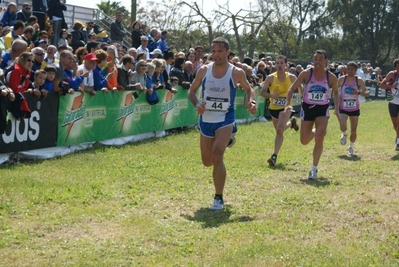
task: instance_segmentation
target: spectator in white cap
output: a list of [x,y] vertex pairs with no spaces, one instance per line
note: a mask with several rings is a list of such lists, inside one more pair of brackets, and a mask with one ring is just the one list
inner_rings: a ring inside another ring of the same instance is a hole
[[163,54],[161,50],[159,49],[154,49],[153,52],[150,53],[152,59],[153,58],[162,58]]

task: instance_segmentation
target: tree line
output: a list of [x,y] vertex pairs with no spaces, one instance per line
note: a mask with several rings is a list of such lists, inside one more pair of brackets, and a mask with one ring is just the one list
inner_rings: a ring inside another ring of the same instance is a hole
[[[345,59],[358,60],[366,60],[374,66],[379,66],[390,64],[394,59],[399,57],[399,0],[267,0],[258,0],[252,5],[250,10],[242,9],[233,13],[227,4],[219,5],[210,12],[204,12],[200,3],[193,1],[181,1],[151,0],[142,5],[138,5],[136,18],[149,28],[167,29],[169,33],[168,43],[173,44],[177,50],[186,51],[191,47],[202,45],[207,48],[211,40],[217,36],[223,36],[230,41],[232,50],[242,59],[247,56],[253,58],[259,53],[282,54],[293,60],[309,60],[315,49],[321,48],[326,50],[329,54],[329,58],[336,60]],[[114,15],[117,10],[123,10],[126,22],[130,22],[130,12],[118,2],[109,1],[98,4],[98,8],[107,14]],[[126,24],[126,28],[131,31],[131,25]]]

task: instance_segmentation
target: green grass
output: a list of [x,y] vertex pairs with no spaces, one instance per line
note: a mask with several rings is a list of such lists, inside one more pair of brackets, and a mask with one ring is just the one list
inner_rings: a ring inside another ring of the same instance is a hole
[[212,169],[203,167],[200,159],[198,130],[192,130],[158,139],[149,140],[120,147],[98,147],[52,160],[25,162],[11,166],[0,166],[0,266],[399,266],[399,191],[398,187],[399,155],[395,150],[394,135],[385,101],[363,103],[358,130],[358,139],[356,143],[357,158],[347,158],[347,147],[339,144],[340,131],[334,115],[330,120],[323,153],[319,168],[319,182],[306,180],[312,161],[313,142],[306,146],[300,145],[298,132],[287,131],[277,166],[270,168],[266,162],[273,150],[274,130],[270,122],[265,123],[257,122],[239,126],[236,145],[226,151],[225,160],[228,175],[225,191],[226,209],[222,212],[212,212],[208,210],[213,197]]

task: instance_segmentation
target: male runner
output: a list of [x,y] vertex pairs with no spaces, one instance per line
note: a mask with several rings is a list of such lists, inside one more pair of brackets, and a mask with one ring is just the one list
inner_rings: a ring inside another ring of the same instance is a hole
[[[211,51],[214,62],[201,66],[197,72],[196,76],[189,89],[188,96],[200,115],[199,124],[201,134],[200,139],[201,158],[204,165],[208,167],[213,166],[213,179],[215,190],[215,194],[213,203],[210,209],[215,211],[222,210],[224,206],[223,193],[226,177],[226,169],[223,160],[224,153],[229,142],[232,133],[235,116],[234,102],[236,91],[236,86],[239,82],[241,86],[246,93],[246,99],[248,99],[248,109],[251,114],[256,114],[256,104],[252,97],[252,90],[248,82],[244,71],[236,67],[228,62],[228,55],[230,54],[229,43],[226,39],[219,37],[213,40],[211,44]],[[197,99],[196,92],[202,84],[202,103]]]
[[[275,67],[277,71],[267,76],[261,91],[261,96],[265,98],[270,98],[270,106],[269,104],[270,113],[276,133],[274,149],[274,152],[267,162],[272,166],[276,165],[277,156],[282,145],[284,137],[283,135],[284,131],[290,127],[298,131],[299,128],[294,117],[289,121],[291,117],[292,111],[288,109],[284,114],[283,112],[286,105],[286,95],[291,84],[296,80],[296,75],[286,72],[287,60],[285,56],[281,55],[276,57]],[[292,101],[288,104],[292,106]]]
[[396,133],[396,151],[399,151],[399,83],[398,79],[399,69],[399,58],[393,61],[395,70],[389,72],[385,78],[381,82],[379,86],[382,89],[387,89],[387,99],[389,102],[388,106],[389,112],[394,129]]
[[[332,73],[326,69],[327,63],[328,62],[327,53],[323,50],[316,50],[313,56],[313,66],[301,72],[296,81],[290,86],[286,99],[286,106],[284,112],[287,112],[293,108],[289,104],[292,98],[294,90],[303,83],[305,84],[303,91],[303,97],[300,114],[302,120],[300,130],[300,140],[303,145],[307,145],[314,137],[315,141],[313,152],[313,165],[309,173],[308,178],[313,180],[317,180],[318,164],[323,150],[324,136],[325,136],[328,123],[329,113],[329,99],[328,95],[330,85],[333,91],[334,103],[339,103],[339,96],[337,86],[337,77]],[[339,115],[339,105],[335,105],[335,114]]]

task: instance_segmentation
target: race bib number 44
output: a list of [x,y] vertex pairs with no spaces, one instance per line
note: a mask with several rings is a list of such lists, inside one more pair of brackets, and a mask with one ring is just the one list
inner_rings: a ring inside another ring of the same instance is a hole
[[206,97],[206,102],[205,107],[207,110],[216,111],[224,111],[228,110],[229,106],[230,106],[229,99],[225,98],[218,98]]
[[286,98],[276,98],[278,99],[273,99],[273,104],[277,106],[285,106],[286,104]]

